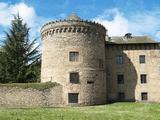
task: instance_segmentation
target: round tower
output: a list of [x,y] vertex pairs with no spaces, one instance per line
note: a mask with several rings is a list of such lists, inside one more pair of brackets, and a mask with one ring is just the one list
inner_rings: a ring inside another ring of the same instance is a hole
[[106,83],[105,60],[105,43],[106,29],[101,25],[97,23],[80,19],[77,15],[73,14],[66,19],[57,21],[50,22],[44,25],[41,30],[41,34],[43,43],[42,54],[41,82],[46,82],[50,81],[60,83],[63,87],[63,99],[65,105],[70,104],[89,105],[98,104],[102,104],[106,103]]

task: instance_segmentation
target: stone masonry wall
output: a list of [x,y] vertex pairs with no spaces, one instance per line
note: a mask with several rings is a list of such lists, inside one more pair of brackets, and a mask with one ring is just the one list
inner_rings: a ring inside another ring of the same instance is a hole
[[41,90],[43,91],[30,88],[26,89],[14,87],[0,87],[0,106],[15,107],[46,107],[46,106],[50,107],[63,106],[62,93],[62,86],[59,85],[49,89]]
[[[118,92],[124,92],[125,94],[125,100],[128,101],[142,101],[141,98],[141,93],[143,92],[147,92],[148,94],[148,98],[147,102],[160,102],[160,93],[158,92],[160,87],[160,76],[159,78],[160,72],[160,50],[159,48],[155,48],[155,45],[149,44],[145,45],[110,45],[106,46],[106,58],[107,88],[108,94],[107,94],[109,102],[110,101],[118,101]],[[117,75],[119,74],[123,74],[124,76],[124,84],[118,84],[117,81]],[[124,63],[122,64],[116,64],[116,56],[118,55],[122,55],[124,59]],[[147,83],[142,84],[141,82],[140,75],[142,74],[146,74],[147,76]],[[141,55],[145,55],[146,60],[146,64],[140,64],[139,61],[139,56]]]
[[[63,87],[63,96],[65,105],[69,105],[68,98],[69,100],[68,93],[78,93],[78,105],[85,105],[102,104],[106,103],[106,88],[105,55],[105,37],[106,31],[104,27],[100,25],[91,22],[81,21],[71,20],[73,21],[67,20],[69,21],[62,21],[50,23],[41,29],[41,33],[43,41],[42,57],[41,80],[41,82],[45,82],[50,81],[60,83]],[[71,72],[79,72],[79,83],[74,84],[70,82],[69,76]],[[79,52],[79,57],[78,61],[69,61],[69,52],[74,52]],[[100,67],[100,59],[103,66],[104,67]],[[92,81],[92,84],[88,84],[87,81]]]

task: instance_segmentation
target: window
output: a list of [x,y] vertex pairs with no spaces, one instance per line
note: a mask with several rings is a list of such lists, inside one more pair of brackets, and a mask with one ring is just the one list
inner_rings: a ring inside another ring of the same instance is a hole
[[140,55],[139,58],[140,65],[141,64],[145,63],[145,55]]
[[122,55],[118,55],[117,57],[116,55],[116,63],[119,64],[123,64],[123,56]]
[[79,52],[70,52],[69,55],[69,61],[78,61],[79,57]]
[[141,74],[140,77],[142,85],[143,83],[147,83],[147,75],[145,74]]
[[87,84],[94,84],[94,81],[87,81]]
[[70,82],[73,83],[79,83],[79,73],[77,72],[73,72],[71,73],[70,74]]
[[141,95],[141,100],[148,100],[148,93],[146,92],[142,92]]
[[68,103],[78,103],[78,93],[69,93],[68,96]]
[[103,60],[102,59],[98,59],[99,61],[99,68],[103,68]]
[[125,93],[123,92],[119,92],[118,95],[118,100],[120,101],[124,101],[125,99]]
[[124,84],[124,75],[123,74],[119,74],[118,76],[117,74],[117,83],[120,84]]

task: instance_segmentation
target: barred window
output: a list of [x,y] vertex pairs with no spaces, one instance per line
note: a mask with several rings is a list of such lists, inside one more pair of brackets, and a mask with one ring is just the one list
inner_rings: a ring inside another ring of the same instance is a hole
[[148,100],[148,93],[146,92],[142,92],[141,95],[141,100]]

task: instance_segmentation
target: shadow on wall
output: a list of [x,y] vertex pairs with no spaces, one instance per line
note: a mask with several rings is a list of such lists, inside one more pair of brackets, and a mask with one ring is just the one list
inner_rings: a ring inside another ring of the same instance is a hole
[[[113,46],[107,46],[106,49],[106,66],[107,90],[107,96],[108,102],[126,101],[135,101],[135,91],[137,83],[137,80],[138,78],[136,69],[133,63],[134,57],[133,55],[127,53],[127,55],[124,51],[123,47],[121,46],[115,46],[111,45]],[[131,60],[130,58],[132,55],[133,59]]]

